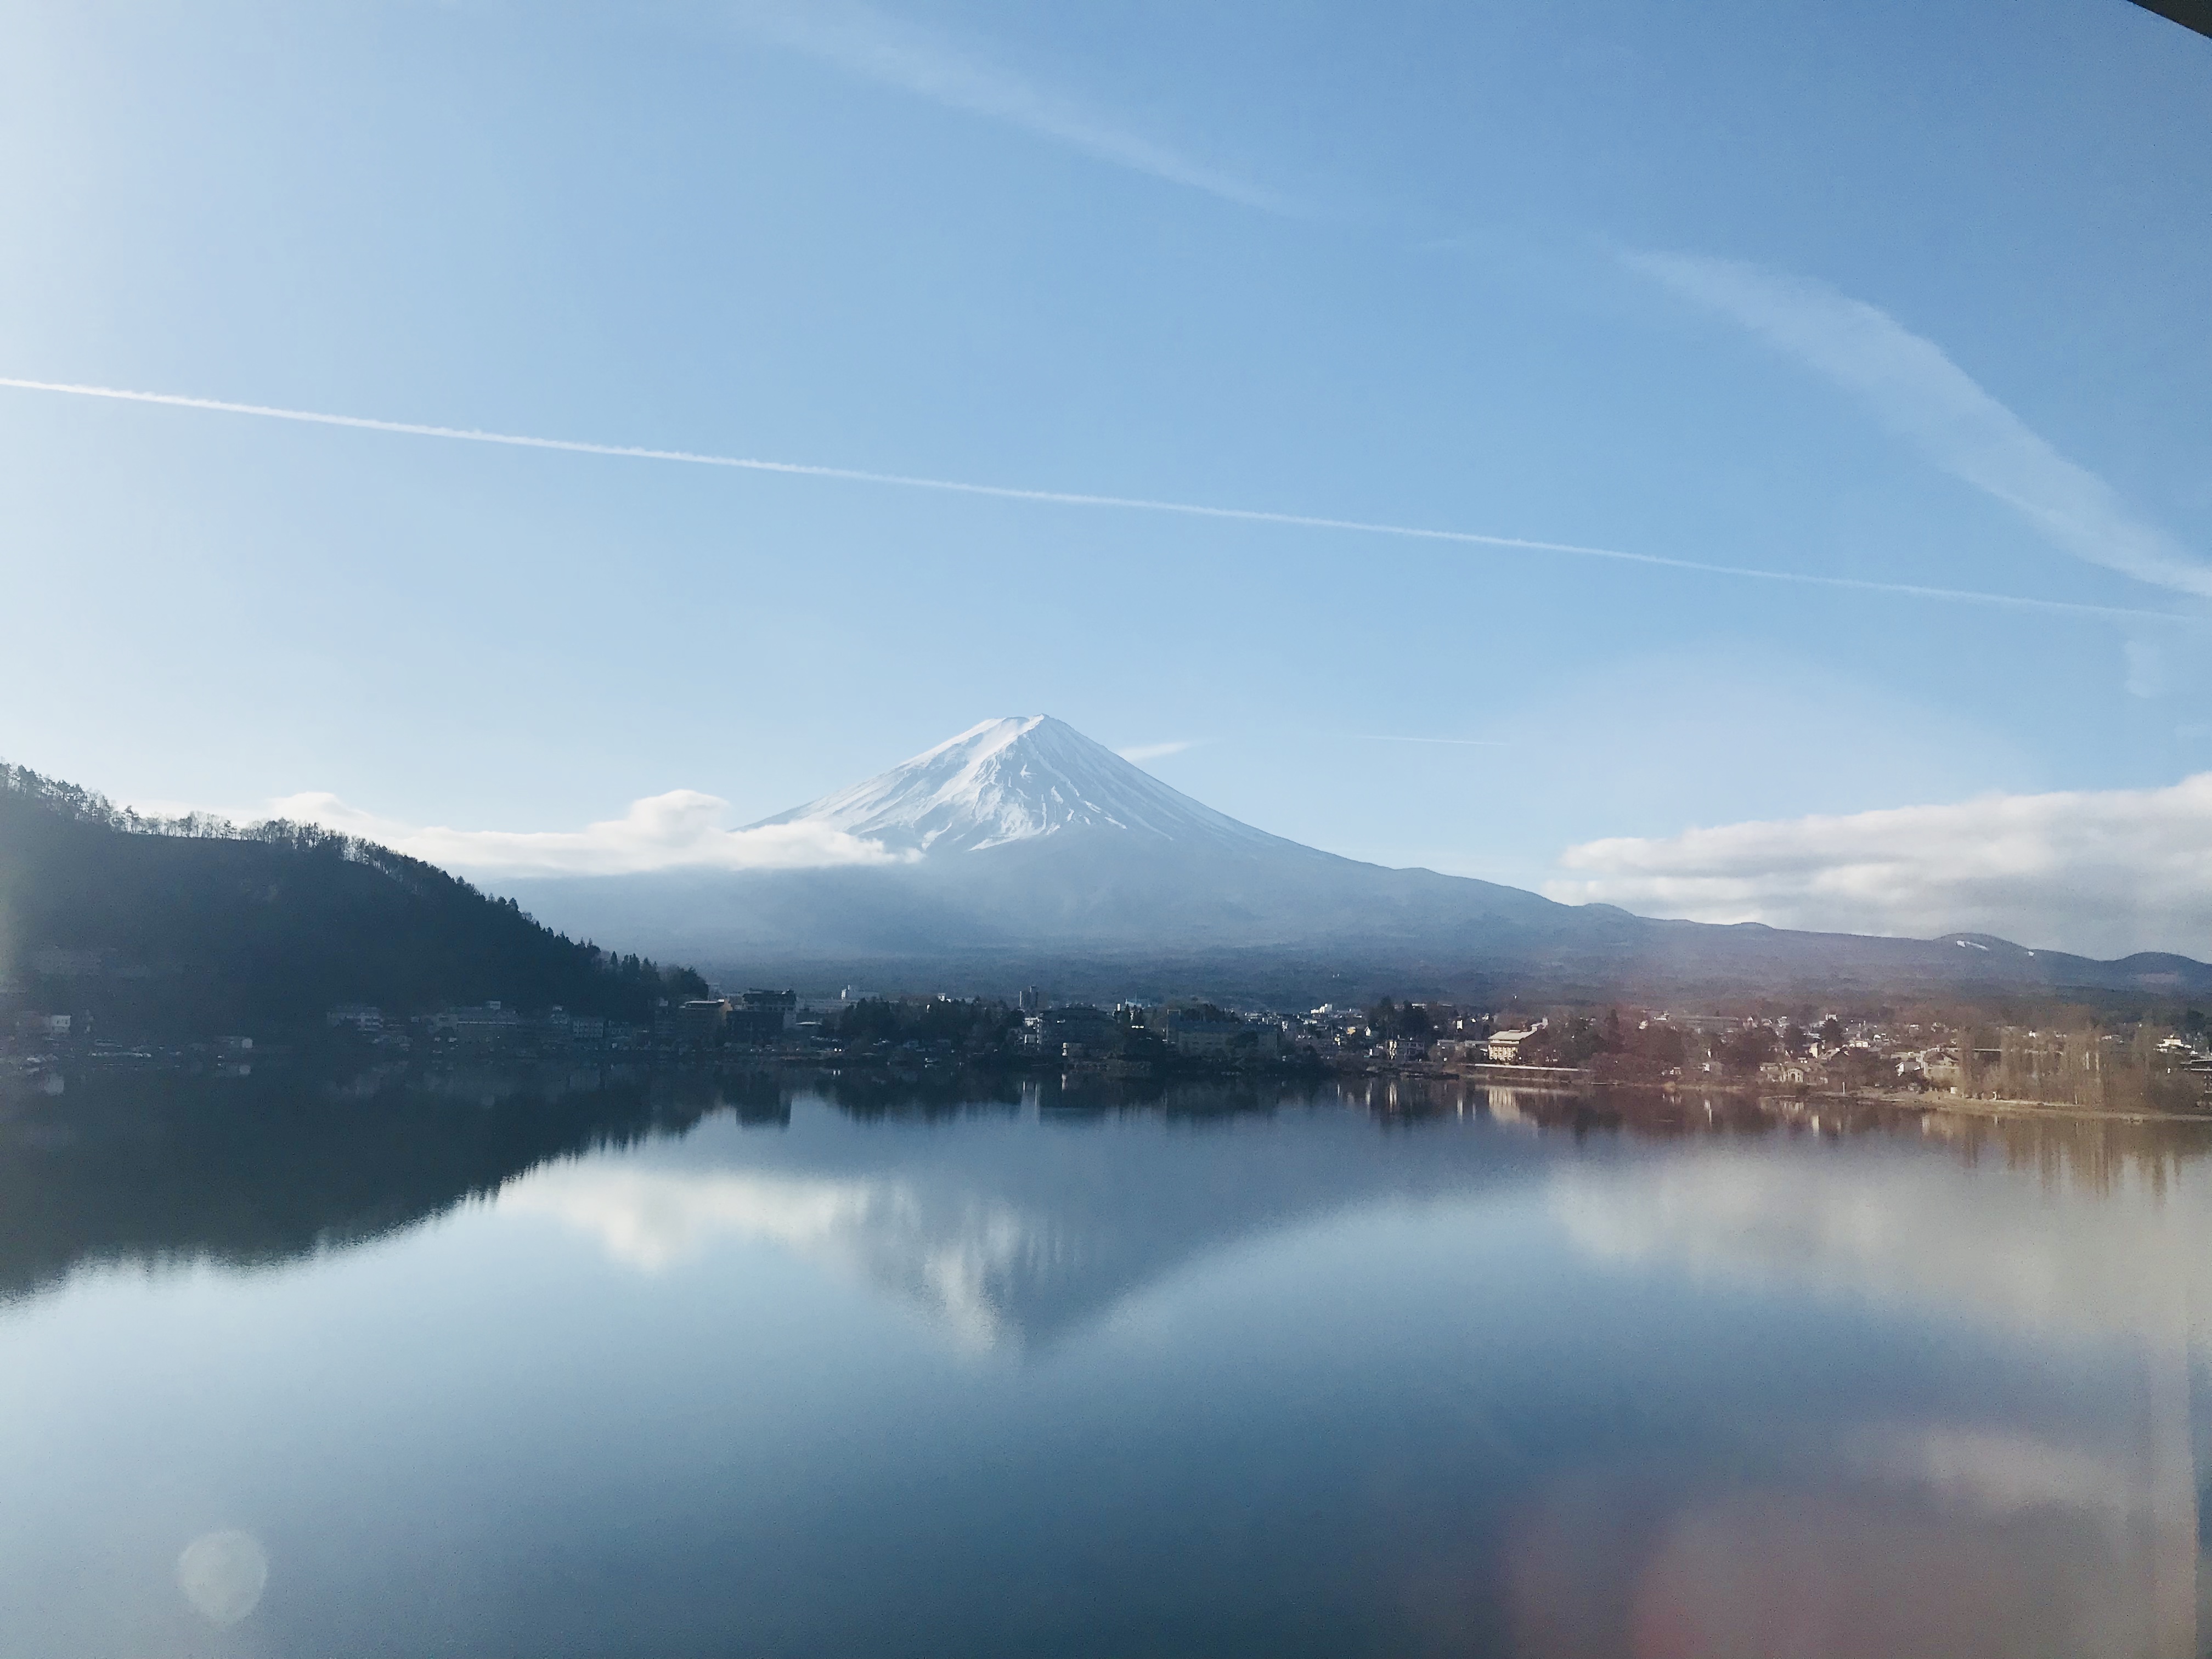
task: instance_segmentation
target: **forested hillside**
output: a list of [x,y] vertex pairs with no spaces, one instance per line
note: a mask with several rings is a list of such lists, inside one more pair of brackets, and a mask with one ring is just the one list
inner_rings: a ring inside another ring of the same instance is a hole
[[243,829],[214,818],[149,819],[77,787],[0,763],[0,977],[24,1006],[94,1014],[106,1032],[262,1031],[315,1020],[332,1004],[361,1000],[400,1013],[496,999],[527,1011],[557,1004],[574,1011],[643,1020],[658,998],[704,994],[698,975],[576,942],[537,923],[511,900],[494,899],[433,866],[359,839],[281,820]]

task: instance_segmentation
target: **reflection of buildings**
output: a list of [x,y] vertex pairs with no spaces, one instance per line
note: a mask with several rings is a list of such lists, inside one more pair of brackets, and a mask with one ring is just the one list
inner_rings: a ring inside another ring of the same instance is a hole
[[1580,1248],[1596,1257],[1705,1276],[1815,1290],[2067,1344],[2097,1343],[2133,1353],[2134,1393],[2106,1402],[2095,1420],[2001,1436],[1971,1425],[1869,1423],[1854,1445],[1862,1471],[1985,1518],[2045,1514],[2099,1546],[2127,1593],[2101,1614],[2096,1638],[2054,1651],[2144,1653],[2195,1659],[2199,1515],[2190,1382],[2192,1357],[2212,1348],[2212,1202],[2201,1140],[2188,1164],[2124,1156],[2106,1141],[2118,1124],[2002,1124],[2013,1164],[2043,1176],[2027,1183],[2010,1170],[1979,1173],[1866,1146],[1869,1155],[1784,1160],[1692,1155],[1618,1170],[1573,1165],[1554,1175],[1553,1209]]
[[1525,1091],[1510,1086],[1490,1085],[1479,1091],[1489,1117],[1497,1122],[1531,1128],[1539,1127],[1534,1109],[1537,1098],[1532,1091]]

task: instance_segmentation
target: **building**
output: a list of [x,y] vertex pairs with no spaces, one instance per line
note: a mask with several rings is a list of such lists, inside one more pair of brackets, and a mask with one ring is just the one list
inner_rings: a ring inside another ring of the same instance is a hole
[[688,1046],[701,1047],[719,1046],[730,1013],[730,1004],[720,997],[684,1000],[677,1010],[676,1033],[679,1042]]
[[1742,1030],[1748,1022],[1744,1018],[1736,1016],[1669,1014],[1662,1012],[1658,1018],[1661,1022],[1683,1030],[1707,1036],[1727,1036]]
[[499,1041],[514,1035],[520,1024],[520,1014],[494,1000],[480,1006],[450,1009],[432,1016],[429,1024],[433,1034],[473,1041]]
[[1194,1059],[1226,1060],[1231,1057],[1236,1037],[1245,1029],[1240,1022],[1179,1019],[1170,1026],[1170,1039],[1179,1056]]
[[724,1041],[760,1044],[774,1044],[794,1031],[798,1023],[796,992],[750,988],[734,1004],[726,1004],[721,1028]]
[[1212,1021],[1178,1018],[1170,1023],[1167,1034],[1177,1054],[1185,1058],[1231,1061],[1274,1058],[1279,1050],[1279,1028],[1273,1024],[1255,1024],[1239,1020]]
[[1504,1030],[1492,1033],[1483,1044],[1486,1059],[1492,1064],[1523,1064],[1523,1050],[1546,1029],[1547,1022],[1540,1020],[1534,1026],[1523,1029]]
[[1021,1042],[1048,1054],[1066,1054],[1070,1047],[1077,1050],[1077,1056],[1098,1054],[1117,1046],[1121,1033],[1117,1021],[1102,1008],[1079,1005],[1032,1012],[1025,1017]]
[[1419,1061],[1425,1058],[1425,1046],[1419,1040],[1407,1037],[1395,1037],[1388,1040],[1384,1046],[1388,1060],[1395,1064],[1407,1064]]
[[373,1035],[383,1031],[385,1021],[381,1011],[374,1006],[356,1003],[338,1005],[327,1011],[325,1016],[326,1025],[331,1028],[349,1027],[364,1034]]

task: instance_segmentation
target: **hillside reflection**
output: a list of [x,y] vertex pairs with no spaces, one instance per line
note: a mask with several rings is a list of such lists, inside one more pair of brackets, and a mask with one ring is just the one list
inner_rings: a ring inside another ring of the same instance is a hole
[[[1017,1079],[737,1077],[612,1067],[575,1073],[488,1068],[240,1079],[123,1073],[76,1079],[64,1094],[0,1097],[0,1301],[32,1293],[85,1263],[270,1265],[379,1237],[476,1200],[553,1217],[599,1236],[617,1259],[651,1270],[698,1254],[718,1237],[773,1237],[827,1254],[985,1344],[1040,1341],[1108,1307],[1129,1287],[1249,1234],[1372,1201],[1462,1194],[1554,1166],[1553,1206],[1579,1246],[1603,1254],[1811,1272],[1823,1259],[1818,1216],[1882,1212],[1887,1267],[1869,1250],[1833,1273],[1846,1280],[1980,1274],[1954,1289],[1990,1310],[2021,1305],[2016,1282],[2107,1326],[2178,1304],[2212,1310],[2194,1283],[2212,1236],[2196,1202],[2178,1196],[2182,1168],[2212,1153],[2212,1125],[1919,1113],[1871,1105],[1818,1111],[1738,1096],[1585,1095],[1409,1079],[1367,1079],[1297,1089],[1248,1084],[1062,1087]],[[1607,1157],[1608,1148],[1695,1139],[1735,1142],[1853,1139],[1911,1148],[1922,1157],[1841,1192],[1833,1171],[1705,1158],[1680,1166]],[[1993,1221],[1941,1200],[1941,1164],[2023,1170],[2069,1204],[2062,1229],[2040,1215],[1992,1250]],[[1346,1131],[1416,1132],[1451,1122],[1521,1133],[1419,1137],[1419,1156],[1347,1154]],[[1322,1139],[1237,1136],[1234,1126],[1288,1110],[1341,1120]],[[832,1107],[846,1134],[757,1137],[747,1131],[790,1126],[794,1102]],[[1187,1126],[1181,1135],[1085,1134],[1129,1120]],[[1060,1133],[960,1133],[961,1127],[1015,1121]],[[578,1156],[628,1149],[619,1164]]]
[[[100,1267],[260,1268],[301,1298],[337,1297],[365,1341],[358,1398],[271,1385],[223,1443],[282,1486],[296,1446],[345,1453],[355,1419],[391,1390],[434,1401],[386,1432],[425,1449],[357,1551],[317,1570],[342,1589],[367,1560],[400,1584],[453,1570],[437,1553],[402,1571],[418,1515],[474,1501],[448,1444],[512,1449],[496,1543],[518,1576],[572,1531],[663,1595],[620,1603],[665,1651],[784,1621],[788,1651],[893,1651],[927,1607],[952,1651],[1048,1651],[1078,1615],[1104,1651],[1222,1650],[1220,1617],[1276,1652],[1500,1652],[1522,1656],[2196,1654],[2205,1358],[2212,1348],[2212,1149],[2197,1126],[1795,1108],[1734,1097],[1589,1097],[1374,1079],[1317,1089],[1192,1088],[489,1070],[283,1079],[90,1078],[0,1109],[0,1276],[26,1352],[58,1310],[140,1319],[155,1297],[107,1299]],[[385,1262],[418,1291],[463,1275],[469,1295],[396,1298],[329,1267],[349,1249],[459,1207],[471,1215]],[[553,1577],[473,1650],[562,1651],[586,1578]],[[366,1650],[370,1605],[331,1589],[273,1650]],[[498,1358],[498,1389],[442,1367],[456,1343]],[[599,1457],[597,1481],[570,1491],[546,1447]],[[322,1473],[307,1508],[382,1477]],[[1182,1647],[1147,1638],[1146,1604],[1181,1620]],[[598,1533],[605,1492],[629,1492],[622,1525]],[[854,1559],[868,1561],[866,1598],[838,1591]],[[292,1426],[258,1451],[260,1413]],[[562,1380],[616,1354],[590,1389]],[[121,1410],[99,1432],[162,1420]]]
[[493,1193],[515,1175],[548,1159],[684,1132],[709,1112],[763,1110],[758,1101],[736,1101],[702,1080],[652,1081],[617,1072],[571,1077],[486,1070],[406,1078],[371,1072],[339,1079],[274,1075],[226,1079],[125,1073],[73,1079],[65,1092],[0,1097],[0,1303],[38,1291],[86,1263],[155,1265],[201,1261],[240,1267],[270,1265],[378,1237]]

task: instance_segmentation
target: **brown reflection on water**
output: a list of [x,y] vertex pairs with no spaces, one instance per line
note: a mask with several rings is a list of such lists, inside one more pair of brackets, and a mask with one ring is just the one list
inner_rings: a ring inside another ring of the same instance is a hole
[[[2212,1212],[2203,1190],[2212,1123],[1954,1104],[1622,1091],[1578,1092],[1401,1076],[1349,1084],[1346,1097],[1386,1124],[1467,1117],[1541,1136],[1899,1141],[1945,1149],[1967,1170],[2034,1179],[2033,1188],[1975,1187],[1970,1205],[1925,1176],[1903,1180],[1862,1160],[1757,1166],[1705,1159],[1635,1170],[1613,1186],[1571,1176],[1567,1209],[1583,1242],[1629,1260],[1663,1260],[1752,1283],[1793,1281],[1989,1322],[2060,1344],[2119,1339],[2138,1381],[2092,1424],[1884,1423],[1880,1401],[1827,1426],[1785,1467],[1718,1476],[1711,1466],[1592,1470],[1550,1484],[1517,1513],[1494,1570],[1516,1654],[1525,1659],[1895,1659],[2129,1655],[2191,1659],[2200,1652],[2199,1499],[2190,1379],[2212,1303]],[[1413,1599],[1439,1650],[1455,1647],[1453,1599],[1433,1577]]]
[[2008,1170],[2039,1171],[2046,1182],[2104,1195],[2123,1180],[2141,1179],[2154,1194],[2162,1194],[2185,1164],[2212,1156],[2212,1115],[2191,1121],[2057,1108],[2021,1112],[1934,1097],[1916,1104],[1875,1099],[1802,1099],[1726,1091],[1674,1092],[1632,1087],[1581,1092],[1415,1075],[1345,1079],[1340,1085],[1343,1099],[1388,1124],[1439,1117],[1485,1118],[1501,1125],[1583,1133],[1613,1130],[1647,1140],[1716,1135],[1802,1134],[1833,1139],[1869,1135],[1909,1135],[1954,1147],[1969,1167],[1993,1159]]
[[2154,1588],[2133,1572],[2095,1518],[2057,1506],[1974,1514],[1921,1492],[1785,1486],[1663,1492],[1602,1478],[1551,1495],[1524,1517],[1506,1568],[1516,1650],[1528,1659],[1889,1659],[1923,1655],[1959,1659],[2132,1654],[2193,1655],[2193,1632],[2181,1632],[2181,1646],[2157,1644]]
[[1841,1421],[1781,1480],[1768,1470],[1732,1484],[1703,1470],[1595,1470],[1549,1487],[1516,1518],[1500,1569],[1516,1653],[1534,1659],[1630,1655],[1636,1659],[1889,1659],[1894,1656],[2134,1656],[2192,1659],[2200,1652],[2200,1516],[2190,1382],[2212,1294],[2212,1211],[2184,1172],[2212,1153],[2212,1124],[1723,1096],[1582,1095],[1481,1085],[1382,1095],[1376,1109],[1450,1111],[1541,1133],[1900,1139],[1948,1147],[1966,1167],[2035,1177],[2042,1220],[2009,1199],[1979,1214],[1931,1212],[1937,1192],[1812,1165],[1733,1184],[1724,1166],[1700,1164],[1648,1214],[1652,1175],[1598,1200],[1620,1243],[1638,1238],[1660,1257],[1941,1305],[2064,1340],[2117,1334],[2135,1351],[2137,1382],[2094,1425],[2022,1426],[1914,1424]]

